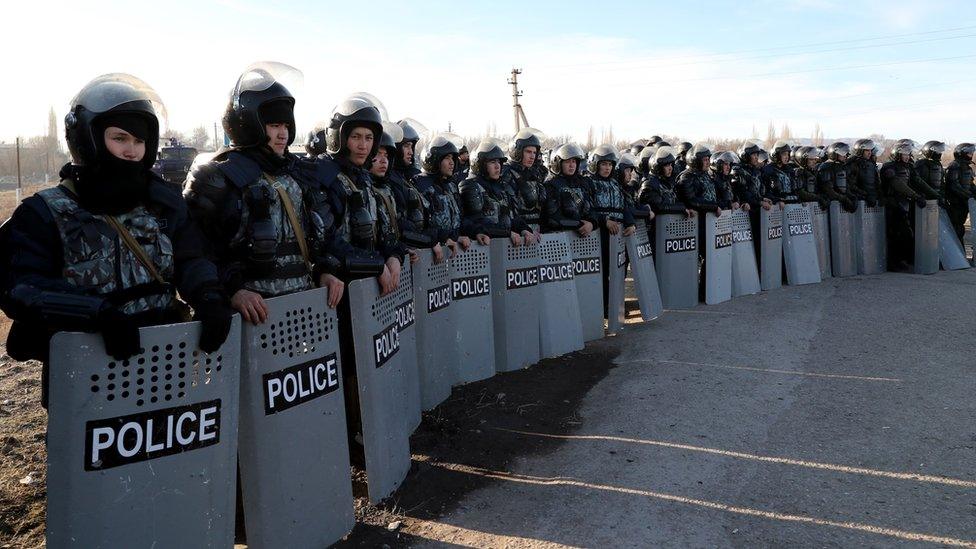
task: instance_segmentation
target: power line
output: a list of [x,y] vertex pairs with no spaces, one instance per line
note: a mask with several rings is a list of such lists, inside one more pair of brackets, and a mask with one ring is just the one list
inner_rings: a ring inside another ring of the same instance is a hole
[[[976,29],[976,25],[948,28],[900,34],[884,35],[872,37],[791,45],[778,45],[762,48],[745,49],[719,53],[679,56],[672,59],[692,59],[718,57],[747,53],[762,52],[772,49],[792,49],[833,45],[899,38]],[[545,65],[549,68],[565,68],[582,67],[596,65],[607,65],[633,63],[634,59],[625,61],[593,62],[574,63],[559,65]],[[649,58],[646,60],[653,60],[657,58]]]
[[830,53],[916,44],[976,37],[976,33],[956,36],[933,38],[928,39],[856,46],[787,53],[778,53],[755,56],[746,56],[715,60],[703,60],[687,62],[673,59],[647,64],[643,62],[626,62],[634,64],[629,66],[600,68],[598,63],[593,63],[597,72],[610,72],[629,71],[641,69],[680,66],[697,65],[715,63],[725,63],[796,56],[823,53]]

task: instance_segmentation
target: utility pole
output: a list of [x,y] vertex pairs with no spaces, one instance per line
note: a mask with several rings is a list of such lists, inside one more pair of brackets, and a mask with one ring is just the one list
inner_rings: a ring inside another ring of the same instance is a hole
[[523,109],[518,98],[522,96],[522,92],[519,91],[517,78],[522,72],[522,70],[514,67],[511,72],[511,78],[507,81],[513,87],[513,104],[515,128],[515,134],[520,130],[522,125],[527,127],[529,126]]
[[217,123],[215,121],[214,123],[214,141],[213,139],[214,147],[214,151],[220,150],[220,145],[218,141]]
[[16,153],[17,175],[17,187],[15,195],[16,202],[19,206],[21,199],[22,188],[21,175],[20,145],[20,139],[18,136],[16,139]]

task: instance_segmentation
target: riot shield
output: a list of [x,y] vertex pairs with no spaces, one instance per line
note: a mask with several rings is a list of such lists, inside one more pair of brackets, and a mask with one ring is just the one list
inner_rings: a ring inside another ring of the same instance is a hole
[[768,210],[759,208],[760,224],[760,272],[761,286],[764,291],[782,287],[782,254],[783,211],[775,205]]
[[857,275],[857,261],[855,225],[853,214],[844,210],[838,201],[830,201],[830,217],[831,263],[834,277],[845,277]]
[[916,205],[912,205],[914,212],[915,247],[913,271],[917,274],[933,274],[939,270],[939,213],[940,209],[936,200],[927,200],[925,208],[920,208]]
[[[403,312],[399,307],[413,295],[408,293],[409,287],[401,283],[397,290],[381,297],[375,277],[351,281],[347,288],[350,306],[356,369],[369,502],[376,503],[391,494],[405,478],[410,466],[409,438],[414,421],[408,412],[412,413],[411,405],[407,402],[408,384],[405,363],[416,360],[416,354],[407,357],[400,340]],[[347,357],[346,362],[348,368],[350,363]]]
[[459,377],[458,369],[460,361],[458,349],[457,326],[452,305],[450,271],[447,259],[434,264],[432,250],[418,250],[420,259],[412,265],[416,318],[417,364],[420,383],[421,406],[425,410],[432,409],[449,397],[453,385],[457,384]]
[[[969,245],[971,250],[976,250],[976,230],[973,229],[976,228],[976,198],[971,198],[968,200],[969,218],[969,224],[970,228],[968,232],[969,234]],[[976,251],[973,254],[973,263],[976,264]]]
[[336,542],[350,531],[355,523],[349,468],[349,454],[336,311],[327,307],[327,291],[323,288],[267,299],[268,321],[259,325],[244,323],[239,450],[239,466],[248,545],[255,547],[321,547]]
[[753,241],[752,227],[748,212],[738,209],[731,212],[732,230],[732,267],[731,271],[732,293],[733,297],[759,293],[761,289]]
[[[628,259],[626,248],[622,235],[609,235],[609,263],[606,267],[610,269],[609,276],[607,319],[608,333],[613,334],[619,333],[623,329],[625,322],[625,281]],[[643,233],[647,234],[646,228]]]
[[823,210],[817,202],[805,203],[811,213],[816,244],[821,280],[825,280],[832,277],[830,234],[829,215],[828,210]]
[[240,319],[235,315],[227,341],[214,353],[206,354],[196,348],[200,330],[199,323],[186,323],[140,329],[142,353],[120,362],[105,354],[102,338],[98,334],[58,333],[51,339],[47,447],[47,514],[46,539],[48,547],[177,547],[200,546],[230,547],[234,540],[234,528],[240,380]]
[[786,227],[784,231],[783,246],[784,263],[786,268],[787,281],[791,285],[811,284],[821,282],[816,240],[814,234],[812,217],[809,210],[803,204],[786,204],[784,212]]
[[733,240],[731,210],[723,210],[720,216],[716,217],[714,213],[707,213],[702,221],[705,225],[704,259],[705,263],[705,304],[717,304],[732,299],[732,248]]
[[698,217],[690,218],[677,214],[665,214],[655,217],[656,227],[656,271],[664,308],[672,309],[691,308],[698,304]]
[[576,286],[583,340],[586,342],[602,338],[604,334],[603,319],[604,312],[603,293],[603,274],[601,236],[599,230],[595,230],[584,238],[574,234],[569,235],[570,245],[574,267],[574,278]]
[[449,260],[451,281],[451,312],[456,329],[459,358],[458,373],[460,383],[468,383],[492,377],[495,373],[495,339],[493,325],[487,321],[493,317],[493,311],[491,291],[492,285],[488,247],[472,242],[467,251],[458,248],[458,252]]
[[652,248],[647,230],[643,220],[636,220],[636,230],[634,235],[624,238],[625,245],[630,264],[642,320],[647,321],[653,320],[663,313],[663,303],[655,269]]
[[867,207],[864,201],[859,201],[856,215],[858,259],[857,269],[859,274],[879,274],[887,271],[887,252],[885,210],[884,206]]
[[940,260],[943,269],[948,270],[953,270],[966,269],[971,267],[967,258],[963,247],[951,223],[948,212],[943,208],[939,207],[939,238]]
[[564,355],[583,348],[583,343],[579,304],[574,276],[574,266],[569,244],[569,238],[579,238],[575,233],[561,232],[555,233],[543,234],[539,245],[539,283],[538,290],[540,302],[540,358],[547,358]]
[[398,289],[391,295],[397,295],[394,312],[399,333],[399,343],[402,353],[401,357],[404,379],[404,401],[406,406],[404,418],[407,422],[408,428],[411,433],[419,426],[422,419],[421,414],[420,373],[418,369],[416,331],[416,310],[414,298],[412,266],[408,260],[402,266]]
[[508,238],[493,238],[490,244],[491,250],[490,257],[493,285],[491,289],[492,299],[495,350],[495,369],[499,372],[518,370],[536,363],[540,358],[540,334],[539,259],[538,244],[514,247]]

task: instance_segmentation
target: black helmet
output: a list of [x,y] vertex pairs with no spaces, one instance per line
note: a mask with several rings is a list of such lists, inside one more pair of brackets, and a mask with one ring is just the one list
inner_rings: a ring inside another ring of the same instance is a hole
[[748,164],[749,162],[749,156],[753,154],[758,154],[764,151],[758,143],[754,142],[745,142],[740,148],[738,154],[740,158],[743,163]]
[[660,144],[663,140],[660,136],[656,135],[654,135],[646,141],[646,146],[651,147],[656,146],[660,146]]
[[852,152],[857,156],[860,156],[863,151],[868,150],[875,152],[876,146],[873,140],[864,138],[866,139],[859,139],[855,141],[852,148]]
[[355,127],[365,127],[373,132],[374,140],[367,162],[374,156],[380,145],[382,138],[383,128],[381,115],[378,109],[367,100],[357,97],[350,97],[339,103],[334,109],[327,130],[326,141],[327,145],[326,149],[329,154],[335,156],[341,156],[346,152],[346,140]]
[[155,90],[139,78],[123,73],[112,73],[97,77],[84,86],[71,101],[70,110],[65,117],[66,140],[74,163],[78,165],[94,166],[98,163],[99,153],[104,147],[104,138],[97,134],[98,121],[102,116],[119,115],[135,115],[145,120],[146,126],[145,153],[142,162],[148,170],[156,161],[159,140],[160,116],[165,119],[165,109]]
[[396,142],[402,138],[402,130],[397,124],[384,120],[382,124],[383,131],[379,141],[379,148],[383,148],[387,150],[388,159],[389,159],[391,163],[396,151]]
[[621,154],[616,166],[617,171],[627,168],[636,169],[638,164],[638,160],[636,156],[630,153],[626,152]]
[[714,167],[716,171],[720,171],[722,164],[732,166],[739,163],[739,159],[737,155],[731,151],[722,151],[713,153],[710,160],[712,167]]
[[462,144],[458,151],[460,155],[461,154],[467,153],[469,152],[468,148],[466,144]]
[[563,161],[573,159],[577,159],[577,169],[576,173],[579,173],[581,164],[585,158],[585,154],[580,146],[574,143],[567,143],[556,148],[552,153],[549,168],[551,173],[558,175],[562,175],[561,166]]
[[591,151],[587,165],[589,172],[595,175],[599,173],[599,163],[603,161],[611,161],[611,170],[617,166],[620,158],[620,154],[614,145],[610,144],[602,144]]
[[640,153],[645,147],[650,144],[643,140],[638,140],[633,142],[629,145],[628,149],[630,153],[636,156],[640,154]]
[[960,143],[954,148],[953,153],[954,158],[959,161],[971,163],[973,161],[974,153],[976,150],[976,146],[972,143]]
[[[280,81],[285,76],[302,73],[296,69],[282,63],[263,62],[254,64],[241,74],[232,92],[222,120],[223,129],[236,147],[249,147],[265,144],[268,140],[265,128],[265,123],[282,121],[287,123],[289,131],[288,146],[295,141],[296,126],[293,112],[295,100],[292,94]],[[265,120],[270,112],[276,113],[276,118],[284,118],[284,120]]]
[[896,161],[900,161],[899,155],[904,154],[908,156],[908,161],[910,161],[915,153],[918,149],[917,143],[909,139],[900,139],[892,147],[891,154],[891,158]]
[[780,156],[783,152],[791,153],[792,155],[791,145],[788,141],[784,140],[777,140],[774,144],[772,148],[772,153],[771,155],[774,162],[779,162]]
[[805,161],[810,160],[820,161],[820,151],[816,147],[810,146],[802,146],[797,150],[795,155],[798,163],[805,167]]
[[308,134],[304,146],[307,153],[310,157],[316,157],[322,154],[326,153],[326,136],[328,124],[325,122],[318,122]]
[[653,157],[653,161],[650,165],[650,171],[655,174],[659,174],[662,167],[669,164],[674,164],[676,159],[673,150],[670,146],[660,146],[654,152]]
[[470,169],[471,173],[478,175],[484,175],[486,163],[493,160],[498,160],[503,163],[506,157],[504,152],[496,140],[488,138],[481,141],[471,154],[473,158]]
[[818,160],[821,162],[826,161],[827,157],[827,149],[824,145],[820,145],[815,147],[817,154]]
[[640,174],[647,174],[650,170],[650,161],[654,158],[657,148],[653,146],[646,146],[640,153],[638,157],[638,165],[637,169]]
[[792,147],[791,158],[796,164],[800,164],[802,160],[802,150],[806,146],[797,145]]
[[827,156],[829,160],[838,161],[844,161],[850,154],[850,148],[846,143],[840,142],[833,142],[826,150]]
[[434,175],[438,175],[440,162],[446,156],[452,156],[457,166],[459,151],[456,142],[444,134],[437,134],[430,142],[427,146],[424,152],[422,163],[423,169],[427,174]]
[[698,143],[685,152],[685,162],[689,165],[694,167],[697,169],[702,169],[703,165],[702,160],[706,158],[710,158],[712,153],[711,148],[709,145],[702,143]]
[[514,136],[510,145],[508,153],[510,159],[519,162],[522,160],[522,153],[525,148],[531,146],[536,147],[537,152],[541,151],[542,144],[537,130],[530,128],[523,128]]
[[923,156],[931,160],[940,161],[947,148],[945,143],[943,142],[933,140],[925,143],[922,147],[921,151]]
[[685,156],[688,151],[692,149],[692,143],[688,142],[682,142],[677,146],[676,155],[677,157],[681,157]]

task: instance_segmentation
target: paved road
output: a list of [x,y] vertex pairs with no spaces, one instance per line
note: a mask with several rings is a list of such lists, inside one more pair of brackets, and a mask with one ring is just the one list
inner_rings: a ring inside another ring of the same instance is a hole
[[438,522],[465,535],[449,542],[501,545],[560,544],[591,547],[702,546],[877,546],[976,543],[976,271],[924,275],[890,274],[829,281],[813,286],[789,287],[711,307],[671,313],[616,338],[619,365],[584,398],[579,429],[551,454],[520,459],[509,471],[490,471],[459,465],[457,469],[473,474],[498,476],[499,480],[466,496],[457,509]]

